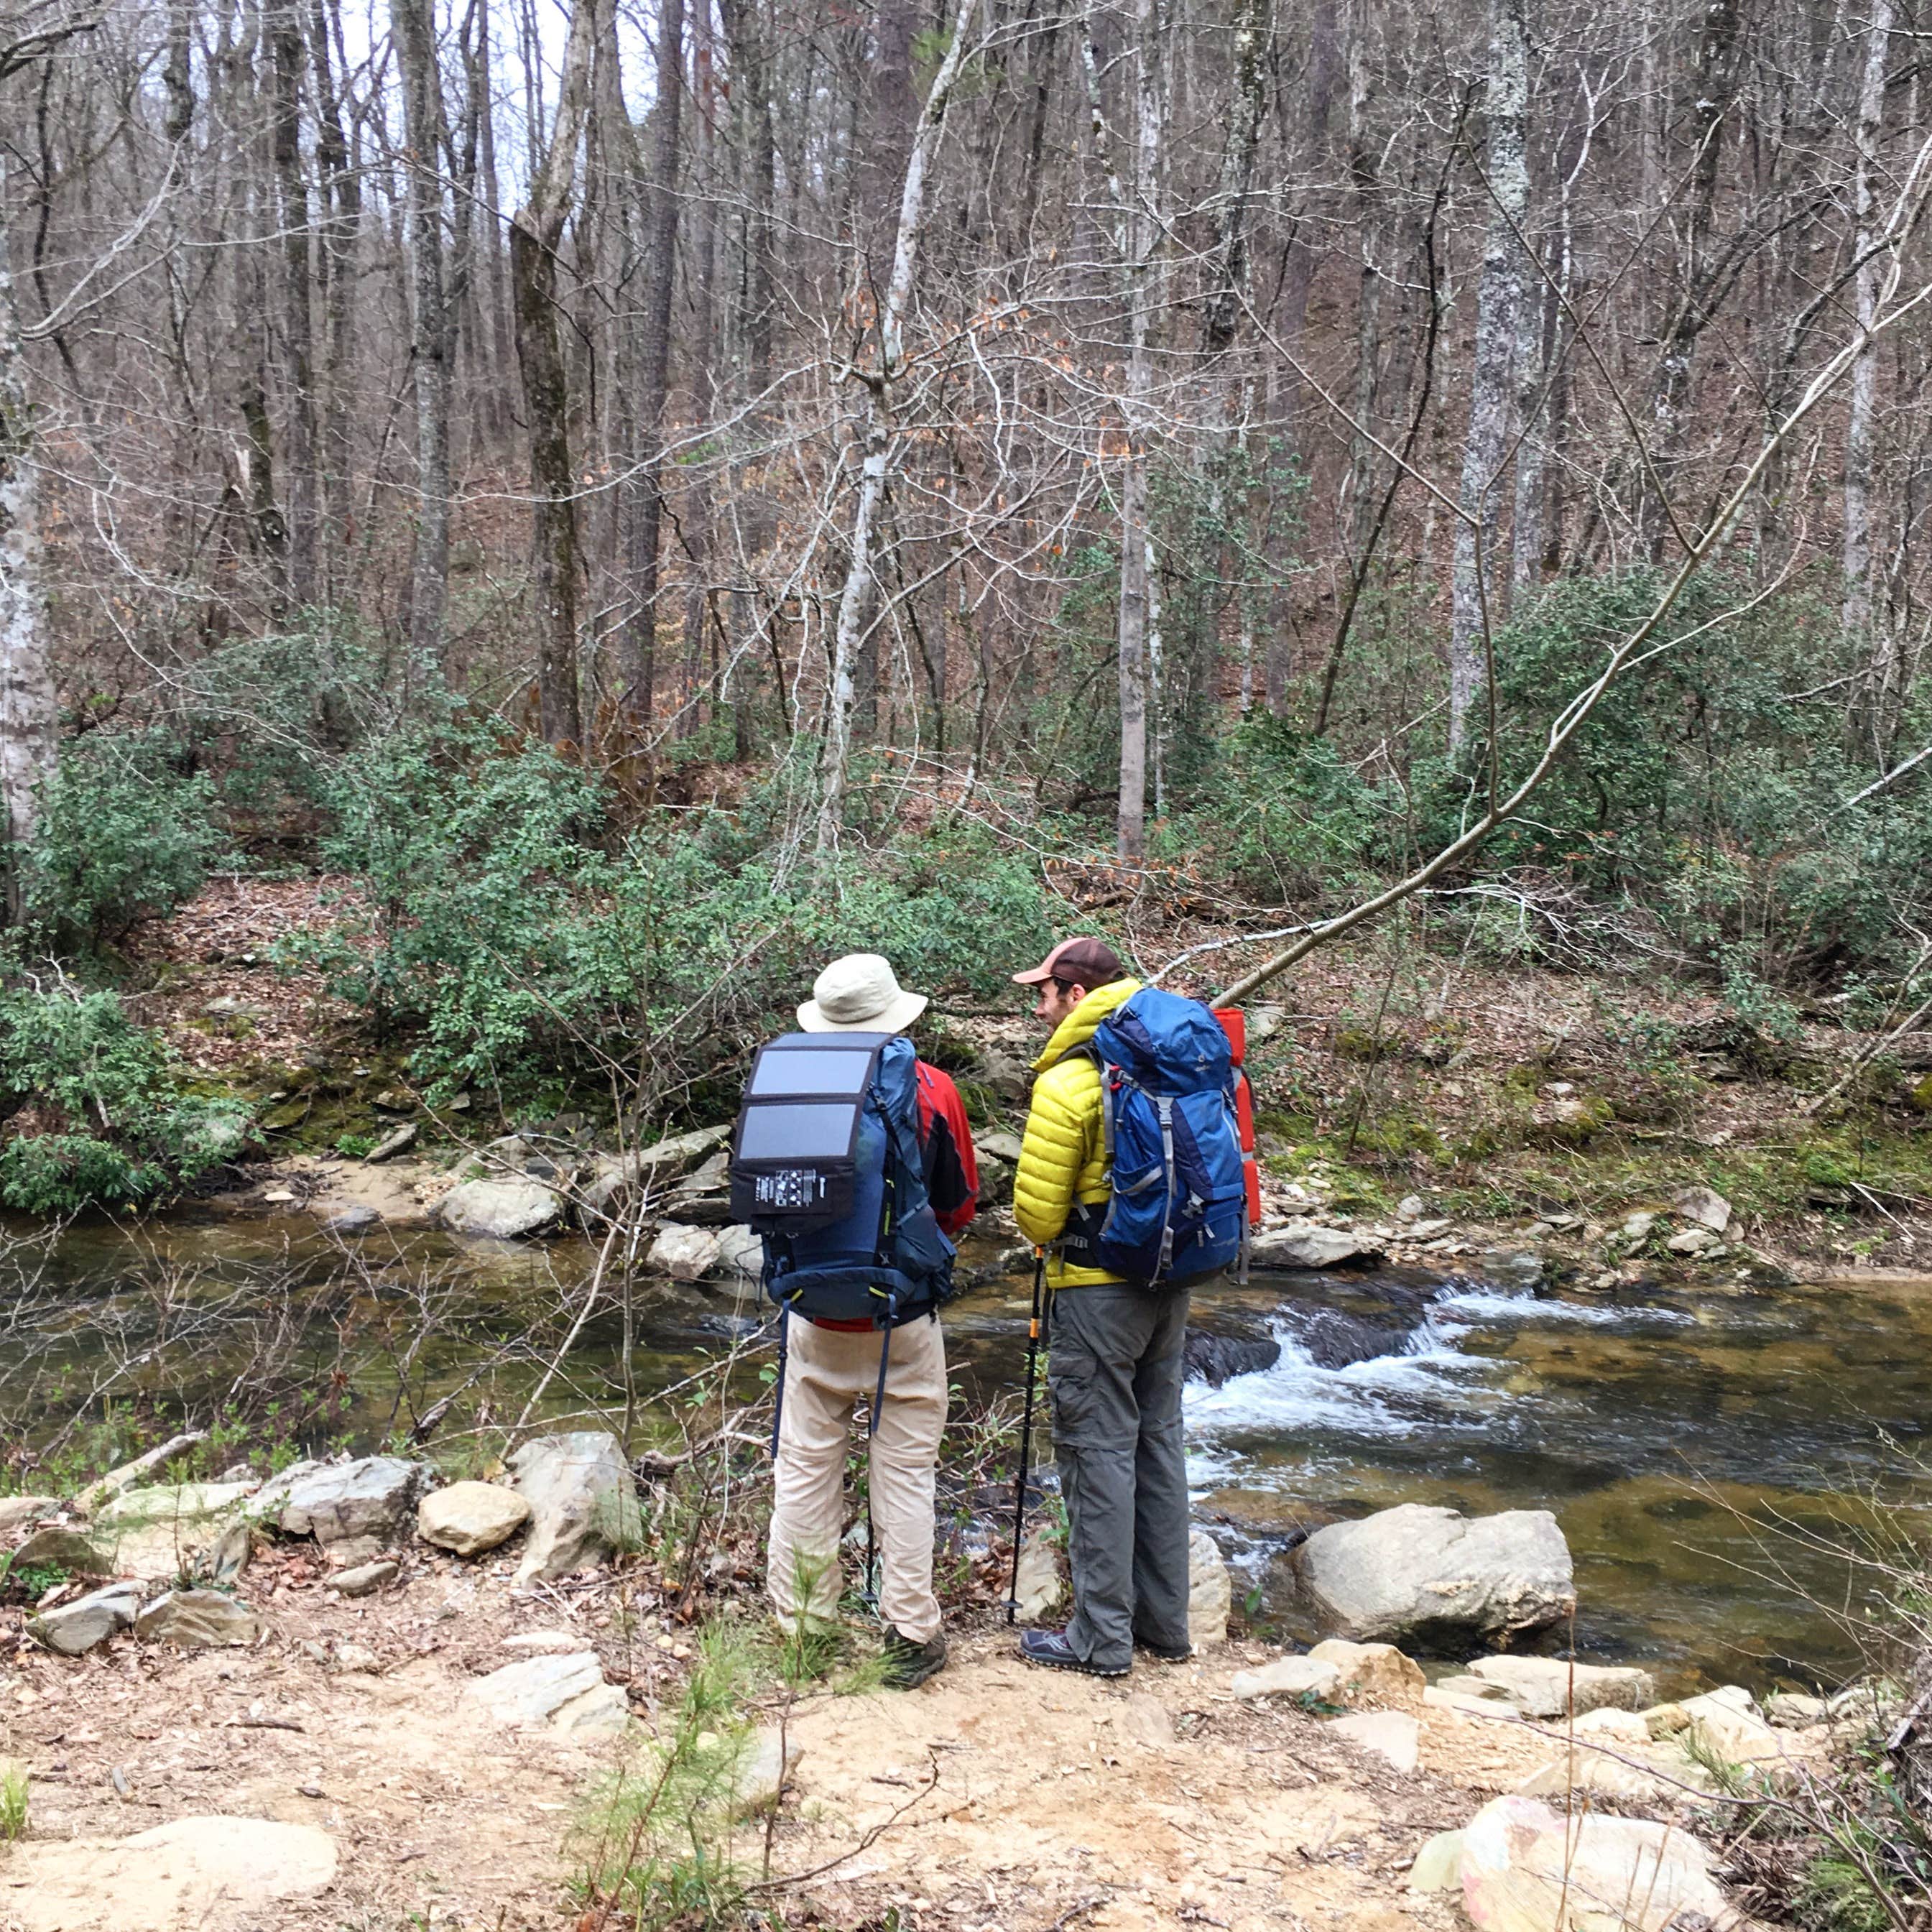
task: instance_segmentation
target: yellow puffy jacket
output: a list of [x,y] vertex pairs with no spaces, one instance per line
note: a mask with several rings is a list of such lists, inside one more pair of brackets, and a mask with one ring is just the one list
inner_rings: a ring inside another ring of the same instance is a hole
[[[1036,1246],[1048,1246],[1060,1236],[1075,1202],[1104,1204],[1112,1191],[1102,1138],[1101,1074],[1090,1055],[1073,1052],[1088,1042],[1099,1024],[1140,988],[1141,982],[1128,977],[1093,990],[1057,1028],[1042,1054],[1034,1062],[1031,1106],[1014,1182],[1014,1214],[1022,1233]],[[1100,1269],[1071,1264],[1050,1253],[1046,1278],[1054,1288],[1120,1281],[1123,1277]]]

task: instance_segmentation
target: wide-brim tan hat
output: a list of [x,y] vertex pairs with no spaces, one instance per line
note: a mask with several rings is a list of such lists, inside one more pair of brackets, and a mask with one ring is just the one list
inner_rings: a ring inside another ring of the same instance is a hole
[[902,990],[889,962],[881,955],[856,954],[837,959],[823,970],[814,983],[812,998],[796,1008],[799,1025],[808,1033],[847,1030],[898,1032],[910,1026],[930,1004],[927,996]]

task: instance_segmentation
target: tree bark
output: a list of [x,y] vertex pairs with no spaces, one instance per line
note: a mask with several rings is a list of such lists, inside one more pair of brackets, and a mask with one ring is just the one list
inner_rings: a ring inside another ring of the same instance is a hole
[[1504,454],[1511,398],[1511,374],[1524,278],[1523,251],[1518,238],[1527,209],[1529,186],[1525,142],[1529,50],[1526,0],[1491,0],[1490,64],[1486,92],[1487,182],[1492,202],[1480,286],[1470,416],[1462,460],[1454,558],[1449,664],[1448,745],[1453,754],[1466,742],[1470,712],[1486,674],[1490,629],[1487,578],[1497,526],[1498,486]]
[[536,634],[539,728],[546,741],[561,749],[576,749],[584,742],[578,663],[576,485],[569,440],[570,386],[558,324],[556,251],[571,209],[590,95],[590,76],[601,0],[574,0],[555,117],[525,201],[510,225],[511,273],[517,346],[530,438],[532,509],[532,614]]
[[280,201],[283,272],[281,309],[286,340],[287,439],[284,452],[286,475],[290,589],[297,604],[312,604],[316,596],[319,523],[316,489],[317,444],[311,286],[310,200],[301,145],[302,85],[307,50],[298,0],[277,0],[268,18],[272,82],[273,151]]
[[[44,580],[40,480],[8,224],[0,212],[0,806],[4,809],[5,908],[8,922],[17,922],[22,910],[18,854],[32,840],[40,813],[38,788],[53,772],[56,758],[57,700],[52,674],[46,586]],[[0,142],[0,211],[6,206],[5,143]]]
[[[1851,368],[1844,458],[1842,622],[1849,638],[1865,642],[1873,621],[1873,556],[1870,502],[1879,356],[1878,344],[1868,341]],[[1855,247],[1860,263],[1856,278],[1856,313],[1859,326],[1868,330],[1874,316],[1886,264],[1873,244],[1877,200],[1876,177],[1882,127],[1886,72],[1893,11],[1892,0],[1872,0],[1856,124]],[[1887,649],[1871,638],[1875,716],[1883,715],[1889,678]]]
[[415,406],[416,461],[416,542],[410,580],[410,644],[415,677],[434,680],[441,665],[446,626],[449,548],[449,332],[446,284],[445,201],[441,166],[444,111],[432,0],[392,0],[392,14],[403,94],[408,166],[406,215],[410,260],[410,356]]
[[978,0],[958,0],[949,44],[932,84],[907,162],[890,282],[879,322],[876,364],[856,377],[865,386],[857,430],[862,466],[850,539],[850,560],[837,614],[820,772],[821,791],[815,850],[821,863],[836,852],[842,825],[856,694],[854,673],[874,588],[873,538],[889,476],[892,440],[892,390],[903,365],[904,328],[927,211],[928,176],[965,53],[965,37]]
[[667,393],[678,214],[680,115],[683,88],[684,0],[661,0],[646,260],[639,331],[636,408],[638,442],[630,458],[628,554],[632,613],[624,629],[622,710],[632,732],[648,731],[655,708],[660,536],[662,516],[662,422]]

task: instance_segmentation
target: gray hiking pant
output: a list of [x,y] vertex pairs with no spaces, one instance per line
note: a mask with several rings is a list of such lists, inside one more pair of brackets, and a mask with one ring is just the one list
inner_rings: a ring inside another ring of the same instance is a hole
[[1129,1666],[1136,1640],[1165,1648],[1184,1648],[1188,1642],[1190,1522],[1180,1405],[1189,1292],[1100,1284],[1056,1289],[1052,1303],[1048,1382],[1057,1461],[1070,1523],[1069,1551],[1075,1610],[1066,1636],[1081,1660],[1108,1670]]

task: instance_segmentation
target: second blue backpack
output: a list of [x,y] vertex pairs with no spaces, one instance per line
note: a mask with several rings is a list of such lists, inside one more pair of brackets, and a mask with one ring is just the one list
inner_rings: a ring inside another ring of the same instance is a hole
[[1103,1126],[1112,1191],[1093,1250],[1108,1270],[1154,1286],[1180,1284],[1245,1262],[1247,1210],[1230,1043],[1218,1020],[1202,1002],[1150,987],[1133,994],[1094,1030],[1091,1046],[1102,1075]]

